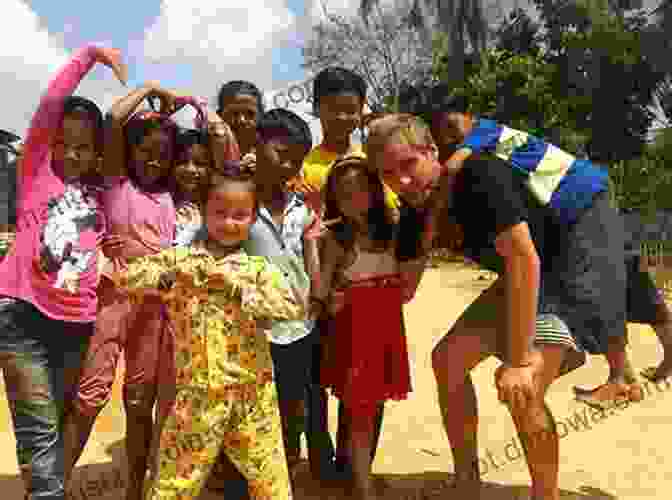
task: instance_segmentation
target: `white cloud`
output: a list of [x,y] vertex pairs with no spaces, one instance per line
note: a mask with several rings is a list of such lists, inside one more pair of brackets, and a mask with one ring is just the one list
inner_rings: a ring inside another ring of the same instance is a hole
[[49,77],[67,58],[67,54],[40,25],[38,16],[21,0],[4,0],[2,8],[2,19],[3,27],[0,31],[0,75],[3,90],[2,117],[0,128],[8,129],[22,136],[29,121],[32,112],[38,102],[39,96]]
[[[144,56],[154,62],[164,65],[188,65],[193,79],[188,88],[191,92],[209,99],[210,105],[214,108],[214,95],[217,87],[223,82],[234,79],[249,80],[262,89],[275,89],[265,93],[267,109],[275,107],[286,107],[297,113],[310,124],[316,143],[321,137],[319,121],[310,116],[311,105],[302,96],[299,103],[291,104],[281,97],[295,84],[289,83],[277,85],[273,78],[273,62],[277,66],[281,61],[273,60],[272,48],[290,44],[296,41],[301,21],[288,9],[285,0],[248,0],[243,3],[231,4],[206,0],[163,0],[159,17],[146,31],[144,43]],[[194,114],[187,110],[179,118],[180,123],[188,123]],[[273,102],[274,95],[282,95]]]
[[[39,17],[26,3],[20,0],[2,0],[2,30],[0,30],[0,78],[2,82],[3,95],[1,128],[10,130],[23,137],[31,117],[47,84],[58,68],[67,61],[69,54],[55,34],[51,34],[41,25]],[[76,92],[92,99],[105,109],[123,90],[108,72],[103,80],[88,78]]]
[[187,66],[192,76],[190,90],[205,97],[212,97],[217,86],[227,80],[240,79],[252,81],[261,88],[273,88],[272,48],[284,45],[290,38],[296,23],[294,14],[288,9],[284,0],[248,0],[239,3],[215,2],[208,0],[163,0],[159,16],[146,31],[144,43],[144,57],[151,61],[163,64]]

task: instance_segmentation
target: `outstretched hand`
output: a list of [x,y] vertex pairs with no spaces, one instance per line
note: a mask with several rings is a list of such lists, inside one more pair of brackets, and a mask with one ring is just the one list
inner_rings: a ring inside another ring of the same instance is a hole
[[96,61],[112,69],[113,72],[118,80],[125,86],[126,86],[128,78],[128,70],[126,65],[122,60],[122,54],[119,49],[103,47],[96,47]]

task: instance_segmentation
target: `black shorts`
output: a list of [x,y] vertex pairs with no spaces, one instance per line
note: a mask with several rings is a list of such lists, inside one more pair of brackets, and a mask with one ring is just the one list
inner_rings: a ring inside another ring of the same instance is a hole
[[655,324],[659,315],[659,307],[664,301],[663,297],[653,281],[649,273],[641,271],[639,267],[640,261],[640,256],[633,256],[626,261],[627,284],[627,319],[629,322],[646,324]]
[[270,348],[273,361],[275,381],[279,400],[288,401],[295,401],[304,400],[307,386],[311,383],[314,370],[313,366],[315,347],[317,334],[314,329],[309,335],[288,345],[270,343]]

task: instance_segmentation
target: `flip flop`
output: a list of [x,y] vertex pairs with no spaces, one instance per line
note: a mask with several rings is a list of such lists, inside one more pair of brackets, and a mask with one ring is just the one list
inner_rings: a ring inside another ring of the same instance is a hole
[[576,387],[574,389],[576,400],[580,401],[590,406],[602,409],[609,409],[615,406],[616,401],[626,399],[633,402],[640,402],[643,398],[643,392],[640,384],[619,384],[605,383],[592,390]]

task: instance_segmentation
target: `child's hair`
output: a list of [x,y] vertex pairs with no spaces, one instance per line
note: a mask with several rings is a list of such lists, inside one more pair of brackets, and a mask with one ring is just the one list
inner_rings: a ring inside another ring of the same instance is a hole
[[244,167],[239,160],[225,160],[219,168],[209,176],[209,181],[205,187],[201,199],[206,203],[211,192],[226,184],[234,182],[240,183],[247,187],[251,193],[255,194],[255,205],[257,202],[256,198],[257,188],[254,173],[251,169]]
[[200,145],[208,148],[210,143],[209,139],[209,135],[206,130],[202,130],[178,127],[176,135],[176,158],[179,158],[187,152],[193,145]]
[[334,163],[329,173],[325,187],[325,220],[332,220],[341,218],[342,222],[336,224],[332,229],[334,236],[341,246],[347,250],[351,250],[355,242],[355,237],[352,226],[347,222],[345,217],[338,208],[338,200],[336,191],[337,183],[347,174],[353,171],[357,171],[366,177],[370,191],[371,205],[367,217],[369,236],[374,242],[379,244],[387,250],[395,239],[396,229],[395,219],[391,210],[387,205],[385,195],[384,186],[377,174],[368,168],[366,159],[359,156],[346,156]]
[[365,102],[367,91],[367,85],[364,79],[359,75],[348,69],[337,67],[328,67],[321,71],[315,78],[313,82],[313,110],[316,115],[319,111],[320,101],[326,96],[344,93],[351,93],[360,97],[363,104]]
[[152,131],[158,129],[164,130],[170,134],[172,140],[175,141],[175,137],[177,129],[175,122],[169,117],[152,111],[139,111],[133,115],[127,123],[124,128],[127,144],[131,146],[136,146],[140,145],[145,137]]
[[395,140],[402,144],[434,147],[435,144],[429,126],[420,118],[410,114],[396,113],[384,115],[368,123],[368,133],[366,142],[364,145],[364,151],[370,161],[376,159],[378,154],[383,150],[386,145]]
[[223,84],[218,93],[217,99],[218,109],[218,113],[222,112],[224,107],[223,103],[227,99],[233,98],[237,95],[247,95],[256,98],[257,102],[258,114],[261,115],[264,113],[264,102],[262,93],[257,86],[250,82],[239,80],[234,80]]
[[399,113],[416,115],[428,123],[432,123],[434,114],[437,113],[469,113],[469,101],[467,97],[460,95],[452,95],[452,90],[449,84],[443,83],[439,83],[433,86],[420,86],[404,85],[400,91],[399,100]]
[[103,144],[103,114],[97,105],[92,100],[77,96],[69,96],[64,100],[63,109],[63,116],[66,117],[74,115],[83,115],[92,122],[95,130],[95,146],[97,151],[100,152]]
[[266,142],[272,139],[280,137],[288,141],[293,144],[299,144],[303,146],[309,151],[312,147],[312,134],[308,125],[303,119],[296,114],[286,109],[280,108],[276,108],[267,112],[262,116],[257,125],[258,138],[261,143]]

